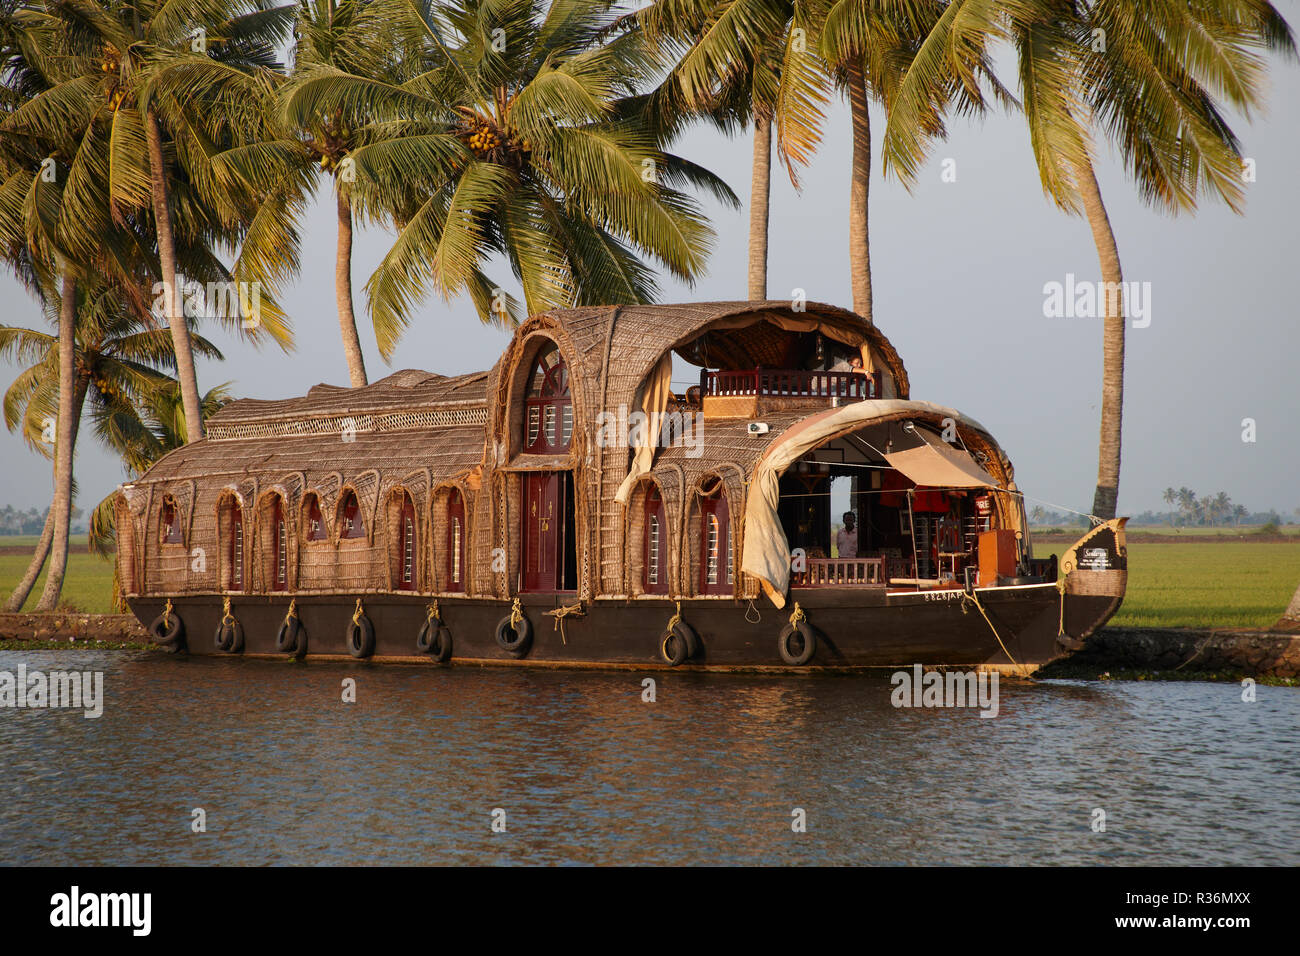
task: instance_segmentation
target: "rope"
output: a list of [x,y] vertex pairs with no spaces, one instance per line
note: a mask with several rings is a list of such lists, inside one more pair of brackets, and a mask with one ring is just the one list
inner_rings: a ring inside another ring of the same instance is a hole
[[977,608],[990,628],[1003,652],[1014,666],[1019,666],[1005,645],[978,598],[977,592],[968,593],[964,591],[960,593],[962,602],[961,606],[963,614],[967,613],[966,603],[973,603]]
[[666,629],[666,633],[671,634],[676,626],[682,622],[681,605],[680,601],[675,601],[676,610],[675,614],[670,618]]
[[291,602],[288,609],[285,619],[286,624],[289,620],[297,618],[296,605],[296,599],[291,598]]
[[545,616],[552,616],[554,620],[553,630],[558,629],[561,634],[563,644],[567,644],[563,623],[565,618],[573,616],[580,617],[586,614],[580,601],[576,604],[563,606],[544,612]]
[[162,617],[162,622],[164,631],[170,630],[170,616],[173,610],[173,605],[169,597],[166,601]]
[[519,623],[523,620],[524,616],[519,598],[515,596],[510,613],[510,626],[512,630],[517,630]]
[[1065,635],[1064,626],[1064,602],[1066,591],[1066,582],[1065,578],[1059,578],[1055,584],[1060,596],[1060,614],[1058,628],[1058,637]]
[[806,621],[807,617],[800,605],[796,600],[792,613],[789,618],[789,623],[794,626]]
[[432,623],[435,619],[440,621],[440,616],[439,607],[437,599],[433,599],[429,605],[427,605],[427,620]]
[[227,595],[223,600],[223,617],[221,622],[223,626],[235,623],[235,620],[231,611],[231,599]]
[[356,601],[356,607],[352,619],[352,623],[355,627],[360,625],[360,620],[364,613],[363,608],[362,601],[359,597]]
[[1199,644],[1193,654],[1173,669],[1175,671],[1181,670],[1185,666],[1197,658],[1208,645],[1211,637],[1207,636]]
[[[761,615],[754,603],[753,599],[749,599],[745,616],[746,623],[757,624],[761,622]],[[754,615],[753,619],[750,616],[752,611]]]

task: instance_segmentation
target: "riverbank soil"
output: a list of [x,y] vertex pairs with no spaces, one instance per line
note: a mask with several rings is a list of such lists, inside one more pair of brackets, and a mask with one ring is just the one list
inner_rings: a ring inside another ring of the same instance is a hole
[[57,612],[48,614],[20,613],[0,613],[0,641],[45,642],[71,643],[84,642],[139,645],[149,643],[149,634],[132,615],[91,614]]

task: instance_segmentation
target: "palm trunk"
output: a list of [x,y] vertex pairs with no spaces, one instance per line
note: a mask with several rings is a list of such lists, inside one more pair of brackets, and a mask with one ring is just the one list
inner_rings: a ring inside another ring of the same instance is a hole
[[1281,627],[1300,627],[1300,586],[1298,586],[1281,618],[1276,626]]
[[[28,568],[23,577],[6,603],[4,610],[8,612],[19,612],[27,600],[44,567],[52,545],[55,523],[55,512],[53,499],[51,500],[41,537]],[[74,409],[72,419],[72,444],[75,455],[76,442],[86,394],[89,383],[89,376],[78,376],[74,400]],[[57,464],[54,473],[55,484],[57,485]]]
[[1098,253],[1103,283],[1102,297],[1104,301],[1102,396],[1098,472],[1092,512],[1097,518],[1110,519],[1116,517],[1120,474],[1125,339],[1125,319],[1122,292],[1122,271],[1116,242],[1092,167],[1088,165],[1080,170],[1077,178],[1084,207]]
[[54,508],[51,500],[40,540],[26,572],[6,603],[4,610],[8,612],[20,612],[40,575],[49,554],[54,530]]
[[772,126],[770,117],[755,116],[751,188],[750,223],[748,262],[748,300],[753,301],[764,301],[768,298],[767,283],[768,244]]
[[353,306],[351,267],[353,228],[350,200],[344,195],[341,184],[336,184],[337,198],[338,231],[336,261],[336,293],[338,314],[345,356],[348,366],[351,387],[358,388],[368,384]]
[[58,345],[59,367],[59,399],[55,451],[55,487],[51,510],[54,519],[49,569],[42,594],[36,607],[37,612],[54,610],[58,603],[67,566],[72,496],[73,457],[75,436],[73,425],[75,390],[75,365],[76,281],[69,273],[65,273],[61,297]]
[[848,68],[849,94],[853,136],[849,233],[851,288],[854,311],[873,323],[873,315],[868,225],[869,184],[871,165],[871,137],[868,99],[861,61],[855,58]]
[[167,318],[173,345],[186,425],[186,442],[192,442],[203,438],[202,406],[198,387],[190,334],[184,315],[183,296],[177,285],[176,251],[169,206],[169,186],[164,162],[161,129],[156,115],[151,109],[146,116],[146,127],[150,165],[151,190]]

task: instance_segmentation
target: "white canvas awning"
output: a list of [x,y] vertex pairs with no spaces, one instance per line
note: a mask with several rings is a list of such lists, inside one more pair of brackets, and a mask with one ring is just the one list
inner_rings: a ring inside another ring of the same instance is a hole
[[915,447],[888,453],[884,456],[890,465],[919,485],[942,488],[998,487],[996,480],[979,466],[967,451],[949,444],[928,431],[917,429],[913,434],[919,442]]
[[[955,410],[925,402],[890,399],[860,401],[812,415],[787,430],[768,450],[756,465],[747,493],[741,570],[758,578],[766,594],[778,608],[784,606],[790,573],[790,549],[778,513],[780,475],[793,463],[813,449],[834,438],[886,418],[901,414],[946,418],[987,435],[986,428]],[[919,447],[889,455],[890,463],[918,483],[940,487],[999,487],[995,479],[981,469],[966,452],[946,446],[938,449],[919,437],[923,432],[917,431]],[[904,457],[907,468],[894,463],[893,457]]]

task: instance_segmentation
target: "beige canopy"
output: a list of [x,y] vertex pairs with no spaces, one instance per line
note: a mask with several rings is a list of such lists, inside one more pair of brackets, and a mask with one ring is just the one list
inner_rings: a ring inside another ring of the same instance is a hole
[[913,432],[919,441],[916,447],[884,454],[890,465],[919,485],[942,488],[984,487],[998,488],[997,481],[977,465],[968,452],[960,448],[956,448],[929,432],[919,429]]
[[[758,578],[765,593],[777,608],[784,607],[790,572],[790,547],[778,515],[780,474],[806,453],[832,439],[885,418],[910,414],[931,419],[952,418],[956,423],[988,434],[982,425],[954,410],[927,402],[891,399],[861,401],[812,415],[786,431],[757,463],[747,494],[741,570]],[[891,464],[919,483],[944,487],[999,487],[995,479],[979,468],[966,452],[950,448],[939,449],[924,440],[924,446],[887,456]],[[894,463],[893,457],[906,457],[909,471]],[[916,474],[926,476],[922,482]]]

